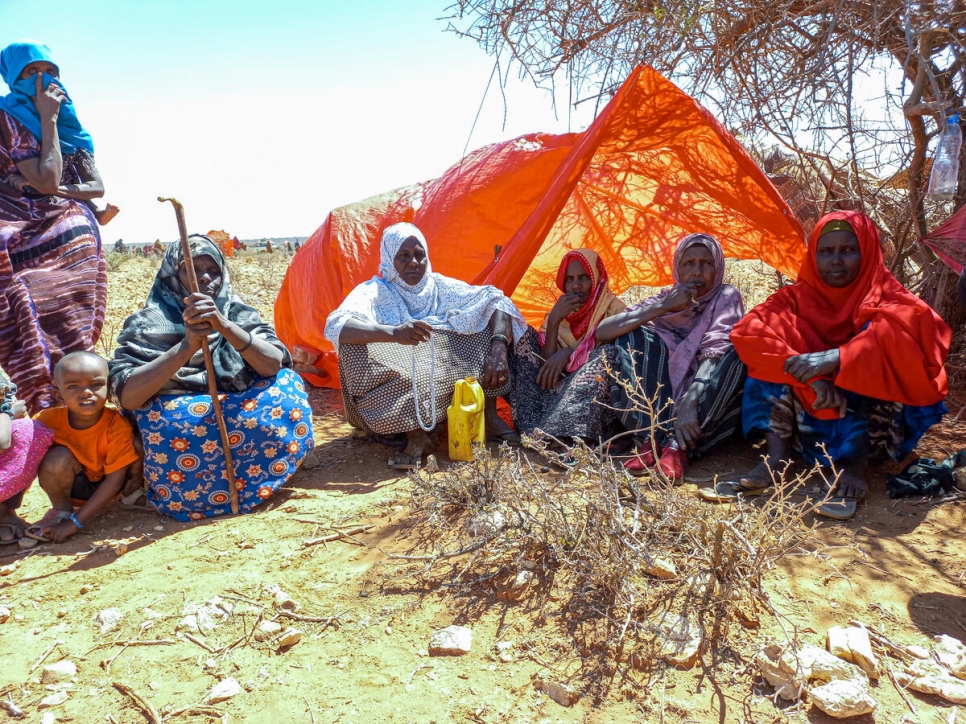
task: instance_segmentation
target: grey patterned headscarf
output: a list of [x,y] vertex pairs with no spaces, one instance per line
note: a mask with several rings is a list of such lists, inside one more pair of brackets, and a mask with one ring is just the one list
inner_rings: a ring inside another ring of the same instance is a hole
[[[190,294],[177,277],[184,260],[180,243],[172,243],[167,250],[144,308],[128,317],[118,338],[118,346],[109,365],[109,387],[112,398],[117,402],[125,381],[138,369],[182,342],[186,334],[183,318],[185,306],[183,299]],[[259,339],[269,342],[283,352],[283,366],[291,367],[291,355],[277,337],[272,326],[262,321],[257,310],[243,303],[232,289],[224,256],[217,244],[207,236],[191,235],[189,244],[192,257],[209,256],[217,263],[222,272],[222,282],[214,300],[217,308],[226,318]],[[239,353],[218,333],[208,336],[219,391],[238,392],[247,389],[254,382],[253,372]],[[191,394],[208,391],[203,355],[200,349],[157,394]]]

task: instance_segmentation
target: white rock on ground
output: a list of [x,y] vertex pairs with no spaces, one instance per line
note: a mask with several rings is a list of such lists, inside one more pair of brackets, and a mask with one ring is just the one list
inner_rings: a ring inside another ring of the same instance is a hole
[[77,666],[72,662],[66,659],[44,667],[42,680],[46,683],[51,683],[69,680],[77,675]]
[[855,678],[850,680],[835,680],[809,690],[809,697],[812,703],[819,709],[830,716],[837,718],[845,718],[863,715],[875,711],[877,704],[868,691],[866,679]]
[[676,578],[677,574],[676,568],[672,561],[660,558],[646,556],[643,565],[643,571],[652,576],[664,580]]
[[908,664],[904,670],[896,672],[896,678],[900,685],[918,692],[937,695],[955,704],[966,704],[966,682],[953,676],[944,668],[932,661],[926,660],[920,660]]
[[68,700],[69,696],[66,691],[59,691],[42,699],[38,705],[38,709],[48,708],[58,706],[64,703]]
[[224,679],[214,686],[210,691],[207,698],[207,703],[210,705],[230,699],[239,693],[241,688],[239,682],[231,677]]
[[263,642],[269,640],[282,631],[282,625],[277,622],[268,620],[263,620],[260,624],[253,637],[258,641]]
[[295,628],[290,628],[280,635],[280,636],[276,643],[281,648],[285,648],[293,646],[301,640],[302,632]]
[[570,686],[558,682],[537,678],[534,682],[535,688],[541,691],[561,706],[569,707],[577,701],[577,696]]
[[775,645],[770,645],[761,650],[755,657],[755,661],[767,682],[775,689],[778,696],[783,699],[793,701],[800,699],[805,687],[806,681],[796,672],[789,672],[782,668],[780,662],[782,647]]
[[880,676],[877,659],[873,651],[867,630],[858,626],[842,627],[836,626],[828,629],[827,636],[828,650],[832,655],[859,666],[869,678],[876,679]]
[[4,606],[0,606],[0,623],[5,623],[10,617],[12,612],[8,607]]
[[805,681],[819,680],[826,683],[833,680],[846,680],[856,677],[865,677],[864,673],[856,666],[834,656],[822,648],[809,644],[805,644],[798,648],[797,652],[790,647],[784,650],[780,658],[780,665],[782,669],[790,673],[798,672]]
[[667,611],[656,621],[656,632],[660,645],[658,656],[668,663],[683,668],[690,668],[697,660],[702,641],[700,630],[690,622],[688,618]]
[[433,656],[457,656],[470,652],[472,643],[472,630],[466,627],[453,625],[436,632],[432,635],[429,647],[429,654]]
[[940,662],[947,667],[952,674],[958,678],[962,679],[966,679],[966,646],[959,640],[946,635],[940,635],[935,638],[935,649]]
[[118,608],[110,608],[99,611],[94,617],[94,623],[100,630],[101,635],[117,628],[124,616]]
[[500,511],[495,509],[493,510],[483,511],[472,517],[465,525],[466,531],[471,535],[481,537],[488,537],[496,534],[506,527],[506,516]]

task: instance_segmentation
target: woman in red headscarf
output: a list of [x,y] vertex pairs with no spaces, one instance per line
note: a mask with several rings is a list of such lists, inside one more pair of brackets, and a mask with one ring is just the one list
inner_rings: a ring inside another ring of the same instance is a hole
[[544,320],[539,333],[531,328],[519,341],[512,364],[513,388],[509,398],[517,428],[520,432],[531,433],[538,429],[555,437],[595,440],[608,437],[620,429],[610,409],[610,384],[606,362],[608,350],[597,345],[595,330],[602,320],[623,310],[626,305],[609,290],[607,269],[596,253],[588,248],[571,250],[562,258],[558,271],[556,283],[562,294]]
[[864,475],[868,457],[901,459],[910,453],[922,435],[944,415],[947,380],[944,365],[951,341],[951,330],[927,304],[905,289],[884,266],[877,228],[870,218],[858,212],[842,211],[823,216],[812,233],[807,256],[796,283],[778,291],[735,326],[731,340],[749,369],[743,401],[743,425],[746,435],[765,435],[768,453],[761,463],[735,482],[720,483],[704,497],[726,499],[770,490],[773,472],[783,471],[796,453],[810,463],[834,464],[839,473],[834,498],[816,511],[830,517],[849,518],[867,491]]

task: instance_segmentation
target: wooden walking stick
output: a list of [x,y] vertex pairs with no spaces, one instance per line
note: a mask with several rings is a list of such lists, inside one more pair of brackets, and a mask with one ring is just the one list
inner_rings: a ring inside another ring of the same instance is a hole
[[[217,382],[211,353],[207,337],[202,337],[202,348],[208,381],[209,392],[220,435],[224,453],[231,508],[232,514],[237,514],[239,509],[238,502],[238,495],[235,483],[235,471],[230,449],[228,432],[218,395]],[[184,261],[189,280],[189,292],[194,293],[200,291],[193,263],[182,204],[176,198],[158,197],[158,202],[170,201],[174,207],[178,224]]]

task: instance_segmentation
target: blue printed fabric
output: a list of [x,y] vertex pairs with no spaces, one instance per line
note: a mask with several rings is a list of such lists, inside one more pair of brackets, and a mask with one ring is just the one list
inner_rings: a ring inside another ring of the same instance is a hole
[[742,422],[745,435],[752,438],[770,432],[791,442],[794,450],[808,462],[827,465],[831,462],[861,456],[877,459],[891,458],[901,460],[910,454],[924,433],[941,419],[947,410],[943,401],[927,406],[912,406],[869,398],[844,390],[848,410],[843,418],[835,420],[820,420],[807,413],[788,385],[762,381],[749,376],[746,380],[742,404]]
[[[144,471],[148,500],[162,513],[184,522],[230,513],[230,503],[220,436],[209,395],[176,395],[157,395],[135,413],[145,449]],[[220,395],[222,410],[227,424],[238,492],[239,512],[246,513],[273,495],[295,471],[303,458],[314,446],[310,408],[304,386],[296,372],[283,368],[275,378],[259,378],[245,391]]]

